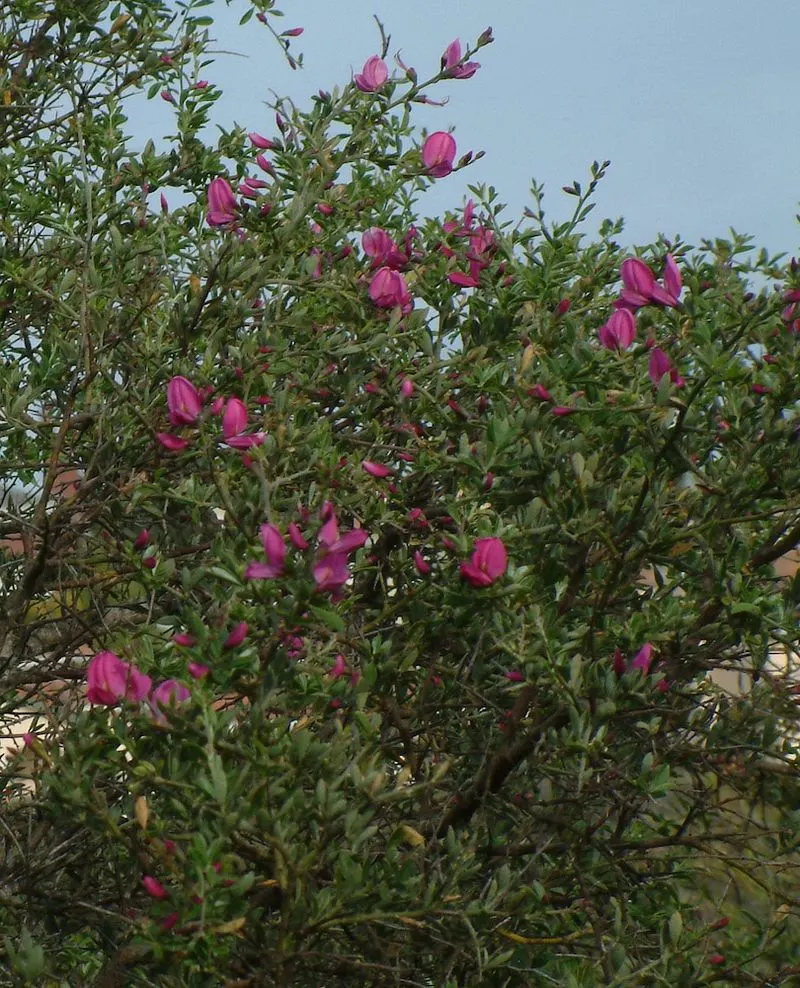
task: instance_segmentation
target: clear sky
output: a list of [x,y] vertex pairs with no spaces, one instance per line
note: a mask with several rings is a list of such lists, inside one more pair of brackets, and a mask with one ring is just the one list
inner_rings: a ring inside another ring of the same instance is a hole
[[[241,29],[236,22],[248,7],[244,0],[214,0],[218,48],[239,53],[223,55],[202,74],[224,90],[218,118],[271,134],[275,125],[264,102],[271,90],[304,103],[315,90],[346,82],[380,46],[373,15],[378,15],[392,38],[391,53],[397,51],[424,76],[435,71],[443,48],[456,37],[471,41],[491,23],[496,41],[478,54],[483,68],[470,80],[444,82],[440,90],[451,98],[444,108],[419,108],[416,120],[434,130],[455,126],[459,152],[484,149],[487,156],[471,169],[440,182],[424,209],[430,213],[459,204],[468,182],[494,183],[514,219],[529,202],[530,177],[546,182],[546,207],[555,216],[566,216],[572,203],[559,190],[575,178],[583,182],[592,159],[613,161],[597,197],[596,218],[625,216],[628,243],[649,243],[659,232],[697,244],[701,237],[726,236],[731,226],[773,252],[800,253],[800,227],[795,218],[800,198],[800,122],[796,111],[800,86],[800,5],[797,0],[628,0],[495,0],[283,0],[281,28],[303,26],[306,33],[293,44],[304,53],[305,68],[292,73],[264,28],[255,19]],[[149,105],[159,122],[168,108]]]

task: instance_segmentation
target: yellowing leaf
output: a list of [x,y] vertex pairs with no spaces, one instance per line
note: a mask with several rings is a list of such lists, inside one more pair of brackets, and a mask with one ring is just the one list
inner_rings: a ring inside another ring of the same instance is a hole
[[222,924],[216,927],[212,928],[212,933],[221,935],[232,934],[238,934],[244,928],[246,921],[246,917],[239,917],[235,919]]
[[410,826],[403,823],[398,829],[402,834],[407,843],[413,847],[424,846],[425,842],[425,838],[416,830]]
[[134,812],[137,823],[142,830],[146,830],[149,816],[149,811],[147,801],[145,797],[140,795],[136,798],[134,806]]
[[523,373],[529,368],[533,360],[535,354],[535,350],[532,344],[528,344],[525,348],[522,355],[520,371]]
[[108,35],[112,35],[123,28],[130,19],[132,15],[128,13],[123,13],[118,16],[112,24]]

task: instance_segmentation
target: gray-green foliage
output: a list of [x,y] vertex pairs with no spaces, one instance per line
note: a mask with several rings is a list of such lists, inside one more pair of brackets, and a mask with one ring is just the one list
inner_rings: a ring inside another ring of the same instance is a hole
[[[206,4],[0,1],[0,325],[0,438],[6,489],[0,533],[22,539],[0,558],[0,687],[4,722],[37,709],[32,748],[6,763],[0,917],[9,984],[88,985],[672,985],[790,983],[798,933],[795,699],[790,682],[765,663],[770,642],[796,648],[797,581],[777,581],[772,566],[800,537],[800,447],[796,435],[797,342],[781,294],[800,285],[796,270],[752,251],[745,237],[696,248],[659,239],[639,252],[659,275],[668,249],[679,259],[685,285],[680,308],[641,308],[636,345],[621,354],[599,347],[597,335],[619,293],[620,226],[605,222],[593,243],[581,231],[602,165],[566,223],[545,218],[537,186],[529,215],[516,227],[501,221],[495,191],[475,188],[476,220],[491,236],[478,288],[466,292],[447,277],[469,267],[461,207],[443,221],[420,218],[414,199],[426,186],[412,110],[429,85],[400,75],[374,96],[342,83],[301,110],[283,102],[267,187],[240,219],[241,235],[205,225],[205,192],[212,178],[256,175],[249,120],[202,141],[219,90],[191,88],[209,47]],[[267,436],[245,459],[222,443],[210,399],[183,452],[167,452],[167,383],[176,375],[247,403],[251,428]],[[82,690],[88,656],[112,649],[157,681],[174,678],[191,688],[191,699],[155,719],[149,706],[87,707]],[[415,304],[411,314],[377,309],[366,292],[372,273],[357,238],[380,225],[410,254],[405,273]],[[340,601],[316,589],[312,565],[327,501],[345,531],[359,526],[371,533]],[[164,91],[175,98],[175,134],[141,149],[126,135],[126,99]],[[246,564],[264,559],[258,528],[299,523],[312,548],[290,548],[281,578],[245,580]],[[502,578],[476,589],[459,572],[480,537],[502,538],[511,564]],[[652,384],[647,366],[652,343],[665,350],[686,382]],[[748,692],[732,698],[710,676],[730,667],[749,671]],[[648,642],[655,648],[651,676],[616,667]],[[225,648],[227,633],[244,620],[250,631],[240,647]],[[363,459],[392,466],[386,480],[364,472]],[[157,877],[167,897],[147,896],[143,876]],[[189,661],[211,667],[205,679],[189,676]],[[145,552],[132,546],[143,527],[151,533]],[[450,84],[430,71],[436,93]],[[342,654],[348,674],[330,674]]]

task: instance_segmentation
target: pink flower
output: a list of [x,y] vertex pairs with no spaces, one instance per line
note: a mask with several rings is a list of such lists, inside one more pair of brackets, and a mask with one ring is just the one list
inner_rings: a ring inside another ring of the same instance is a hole
[[236,398],[230,398],[226,404],[222,424],[224,437],[227,439],[241,434],[247,426],[248,416],[246,407],[240,399]]
[[479,287],[480,282],[477,276],[469,275],[462,272],[453,272],[448,275],[448,280],[453,284],[459,287],[470,288]]
[[407,255],[403,253],[395,242],[386,231],[378,227],[371,227],[362,234],[362,247],[366,255],[371,258],[373,267],[384,266],[397,269],[403,267],[408,261]]
[[480,68],[480,63],[476,62],[467,62],[462,65],[462,52],[460,40],[456,38],[447,48],[443,54],[441,60],[441,69],[445,72],[448,77],[458,79],[467,79],[474,75],[478,68]]
[[463,562],[460,568],[463,578],[474,587],[482,587],[489,586],[505,573],[508,563],[506,549],[501,539],[494,537],[476,539],[473,555],[469,562]]
[[173,426],[190,425],[195,423],[202,410],[202,399],[197,389],[187,378],[180,376],[174,376],[167,385],[167,398],[170,422]]
[[275,525],[264,523],[260,529],[262,542],[267,559],[267,563],[251,563],[245,573],[245,579],[274,579],[283,575],[285,568],[286,546],[280,531]]
[[672,253],[666,255],[663,279],[664,285],[666,290],[677,304],[682,290],[682,276]]
[[274,178],[276,173],[272,165],[264,155],[260,153],[256,157],[256,163],[260,169]]
[[164,722],[163,709],[175,706],[188,700],[191,694],[188,688],[173,679],[168,679],[154,688],[150,696],[150,702],[157,721]]
[[387,266],[383,266],[377,270],[370,281],[369,294],[374,304],[380,308],[394,308],[400,306],[404,312],[411,310],[411,297],[403,275]]
[[422,158],[426,171],[431,177],[438,178],[445,177],[451,173],[457,149],[455,140],[450,133],[438,131],[428,136],[423,145],[422,152]]
[[168,893],[162,884],[153,876],[147,875],[143,877],[142,883],[147,893],[152,897],[158,899],[163,899],[167,897]]
[[157,433],[156,437],[161,445],[168,450],[174,452],[181,451],[187,448],[189,444],[187,439],[176,436],[169,433]]
[[239,398],[231,398],[227,401],[223,417],[223,430],[224,442],[231,447],[238,449],[247,449],[263,444],[265,436],[263,432],[248,434],[243,434],[248,422],[248,415],[246,407]]
[[331,668],[328,673],[333,679],[337,679],[346,674],[347,668],[345,659],[342,654],[337,654],[335,658],[334,664]]
[[183,647],[191,647],[196,644],[196,640],[193,635],[183,632],[185,633],[179,633],[173,636],[173,640],[176,645]]
[[187,669],[192,678],[197,679],[202,679],[209,673],[210,669],[207,665],[195,662],[191,662],[187,665]]
[[365,63],[361,72],[354,77],[355,84],[360,91],[367,93],[376,92],[385,84],[388,78],[388,70],[386,65],[382,59],[376,55],[372,55]]
[[295,548],[301,551],[308,549],[309,544],[302,534],[298,526],[294,521],[288,524],[288,532],[290,540]]
[[335,515],[332,510],[328,514],[323,508],[323,516],[324,520],[317,537],[320,543],[329,549],[338,538],[338,522]]
[[426,575],[430,572],[431,568],[430,564],[426,561],[418,549],[414,554],[414,564],[418,572],[422,575]]
[[145,548],[149,545],[150,539],[149,531],[146,528],[141,530],[137,537],[133,543],[133,548],[136,550],[141,550]]
[[223,645],[223,649],[228,650],[236,648],[243,643],[247,636],[248,632],[248,623],[243,621],[235,626],[228,635]]
[[90,703],[102,705],[115,706],[122,698],[137,702],[146,697],[151,687],[151,679],[139,671],[134,665],[122,661],[115,653],[104,651],[97,654],[90,663],[87,670],[87,697]]
[[229,182],[219,176],[210,183],[207,194],[208,198],[207,221],[211,226],[227,226],[236,222],[238,211],[237,203]]
[[333,553],[343,553],[348,554],[363,546],[369,538],[369,535],[364,528],[357,528],[345,533],[334,541],[331,545],[327,547],[327,551]]
[[621,294],[621,301],[626,305],[634,309],[647,305],[651,299],[651,295],[656,283],[655,278],[650,269],[644,262],[636,258],[629,258],[624,261],[621,267],[621,276],[624,288]]
[[171,104],[176,105],[175,97],[167,90],[165,90],[160,93],[162,100]]
[[551,410],[551,414],[558,417],[565,417],[573,414],[579,410],[575,407],[569,406],[554,406]]
[[628,349],[632,344],[636,336],[636,328],[634,316],[629,309],[618,309],[612,314],[607,323],[600,327],[598,334],[600,342],[603,346],[609,349]]
[[638,258],[628,258],[623,262],[620,272],[624,287],[619,300],[620,306],[635,309],[651,303],[672,307],[677,307],[682,284],[680,273],[672,255],[667,255],[665,270],[665,278],[666,288],[658,284],[649,267]]
[[517,670],[510,670],[505,673],[505,678],[514,683],[524,682],[524,675],[521,671]]
[[552,402],[553,400],[551,393],[542,385],[537,383],[529,392],[530,397],[535,397],[539,400],[545,402]]
[[649,673],[653,657],[653,645],[647,642],[640,650],[631,662],[627,671],[641,670],[646,677]]
[[341,589],[347,582],[351,576],[347,561],[347,553],[339,552],[324,552],[312,566],[312,574],[318,590],[322,592],[330,592],[336,598],[341,595]]
[[365,472],[376,478],[384,478],[390,475],[392,471],[389,467],[367,460],[363,460],[361,465]]
[[254,147],[264,150],[271,149],[276,146],[274,142],[267,138],[256,132],[248,132],[248,137]]
[[400,389],[402,397],[407,399],[412,397],[415,389],[414,382],[409,378],[407,377],[402,380]]
[[661,348],[656,346],[650,352],[650,357],[647,363],[647,370],[654,387],[658,387],[658,383],[665,374],[669,374],[676,383],[674,375],[678,374],[673,368],[668,357]]

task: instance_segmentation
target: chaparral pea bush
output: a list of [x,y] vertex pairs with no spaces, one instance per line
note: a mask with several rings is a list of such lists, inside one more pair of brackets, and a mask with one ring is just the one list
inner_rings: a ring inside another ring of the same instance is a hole
[[[200,0],[1,0],[0,5],[0,437],[5,494],[0,519],[0,711],[6,736],[26,717],[24,738],[2,763],[0,918],[3,984],[47,986],[612,986],[789,985],[798,974],[800,795],[794,667],[799,581],[777,578],[774,565],[800,542],[799,271],[736,237],[694,247],[677,240],[623,249],[620,221],[586,229],[593,194],[609,163],[593,163],[588,184],[567,186],[568,220],[545,216],[539,186],[520,221],[507,221],[492,189],[476,187],[444,215],[425,218],[419,196],[473,161],[466,132],[419,130],[414,110],[491,72],[490,29],[467,45],[443,37],[441,65],[395,60],[388,39],[306,107],[252,100],[235,127],[216,129],[209,4]],[[297,65],[297,31],[263,0],[241,7],[243,23]],[[126,127],[130,100],[167,102],[174,131],[139,146]],[[744,689],[725,688],[724,670],[739,671]]]

